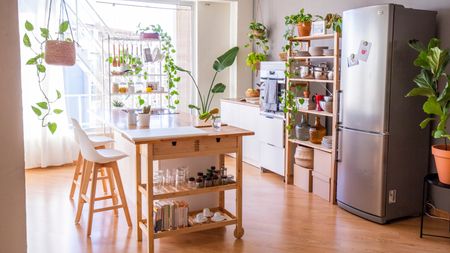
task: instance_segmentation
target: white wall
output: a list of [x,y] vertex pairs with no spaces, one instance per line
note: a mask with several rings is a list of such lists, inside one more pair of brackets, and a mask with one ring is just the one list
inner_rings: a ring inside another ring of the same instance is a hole
[[0,108],[3,108],[0,114],[0,138],[1,142],[0,149],[0,247],[0,252],[11,253],[19,253],[26,252],[26,227],[25,204],[24,161],[23,135],[21,91],[20,78],[20,66],[19,46],[21,42],[19,38],[18,23],[18,12],[16,0],[2,0],[0,3],[0,48],[2,48],[2,56],[4,60],[0,61],[0,70],[1,68],[0,83],[1,90],[0,97]]

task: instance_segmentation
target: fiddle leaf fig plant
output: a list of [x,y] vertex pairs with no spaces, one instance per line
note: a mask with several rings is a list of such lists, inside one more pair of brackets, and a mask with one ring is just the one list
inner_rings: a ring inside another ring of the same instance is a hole
[[233,47],[226,52],[215,60],[212,67],[215,72],[212,80],[207,94],[202,94],[198,85],[198,84],[190,71],[177,66],[176,67],[177,70],[188,74],[192,80],[195,87],[197,91],[200,103],[199,105],[189,104],[188,108],[198,111],[199,115],[199,119],[206,121],[215,116],[219,113],[219,109],[217,108],[210,109],[213,99],[215,94],[222,93],[226,90],[226,85],[222,83],[215,83],[216,75],[231,66],[234,62],[237,56],[239,49],[238,47]]
[[[49,120],[49,116],[61,114],[63,110],[58,108],[54,108],[54,104],[62,97],[60,90],[55,90],[52,96],[44,89],[44,82],[46,78],[47,70],[44,58],[45,42],[51,39],[51,36],[47,28],[40,28],[38,33],[34,30],[34,25],[30,22],[26,20],[25,25],[26,32],[23,37],[23,45],[33,52],[34,56],[27,60],[26,65],[31,65],[35,67],[39,90],[42,96],[42,101],[38,102],[30,107],[40,121],[42,127],[46,127],[53,135],[57,129],[57,123]],[[68,29],[69,25],[68,21],[65,21],[60,24],[58,34],[62,34]]]
[[[409,45],[419,53],[417,57],[414,61],[414,65],[421,68],[420,73],[415,77],[414,82],[417,86],[410,91],[406,96],[423,96],[427,98],[423,105],[423,111],[430,116],[420,122],[420,126],[423,130],[431,121],[436,121],[437,123],[431,134],[435,138],[445,138],[445,142],[450,139],[450,135],[447,131],[446,124],[448,120],[450,108],[450,95],[449,76],[444,72],[449,62],[450,58],[448,49],[441,49],[439,39],[434,38],[429,41],[428,46],[425,46],[416,40],[410,40]],[[442,85],[439,85],[440,81]]]

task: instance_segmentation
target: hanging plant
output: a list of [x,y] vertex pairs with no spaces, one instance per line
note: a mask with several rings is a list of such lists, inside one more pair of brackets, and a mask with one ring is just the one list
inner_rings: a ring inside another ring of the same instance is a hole
[[268,44],[269,41],[267,37],[268,30],[263,24],[256,22],[251,22],[249,26],[248,39],[249,37],[249,43],[244,46],[249,48],[250,44],[254,44],[255,50],[249,53],[246,59],[246,64],[251,67],[253,71],[259,70],[260,62],[266,60],[270,48]]
[[162,44],[161,49],[163,55],[164,63],[163,68],[163,72],[167,75],[168,91],[166,98],[168,102],[168,108],[174,110],[180,102],[178,98],[179,93],[177,89],[177,84],[180,82],[181,78],[179,77],[174,58],[176,53],[175,47],[172,43],[172,39],[170,35],[162,29],[162,27],[158,24],[156,25],[151,25],[150,27],[142,28],[138,25],[138,32],[143,33],[147,31],[151,31],[154,33],[158,34]]
[[[61,92],[55,89],[54,96],[50,96],[47,92],[44,91],[43,83],[46,77],[46,65],[44,60],[45,56],[44,50],[44,46],[51,37],[48,28],[40,28],[40,33],[37,35],[31,22],[27,21],[26,20],[25,25],[26,32],[23,37],[23,44],[33,52],[34,56],[29,59],[26,63],[28,65],[32,65],[36,68],[36,72],[39,89],[44,100],[31,106],[31,108],[41,122],[41,127],[47,127],[53,135],[57,129],[57,123],[55,122],[49,121],[49,117],[54,114],[60,114],[64,111],[58,108],[54,108],[54,104],[61,98]],[[67,30],[69,26],[68,20],[60,24],[58,34],[64,34]],[[32,37],[35,41],[35,43],[30,42]]]

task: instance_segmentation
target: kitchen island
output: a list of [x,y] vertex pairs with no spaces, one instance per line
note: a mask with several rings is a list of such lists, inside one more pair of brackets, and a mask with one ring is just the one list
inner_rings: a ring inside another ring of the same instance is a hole
[[[236,225],[234,232],[236,238],[242,237],[244,233],[242,226],[242,137],[255,134],[253,132],[230,126],[224,126],[218,131],[189,114],[179,114],[151,115],[150,128],[140,128],[128,125],[127,120],[127,114],[121,111],[114,111],[108,123],[113,130],[115,141],[115,147],[127,153],[129,157],[120,164],[121,171],[126,189],[127,197],[136,196],[128,202],[136,204],[136,223],[138,240],[142,240],[142,233],[148,236],[147,243],[148,252],[153,252],[154,239],[173,235],[210,229],[230,225]],[[223,167],[224,161],[224,155],[229,153],[236,153],[236,169],[235,182],[229,184],[200,188],[166,188],[162,191],[154,192],[153,180],[154,170],[161,169],[173,169],[184,166],[188,166],[191,175],[211,166]],[[154,200],[174,199],[176,198],[188,201],[191,217],[206,207],[224,214],[225,220],[217,222],[207,222],[173,230],[160,231],[155,234],[153,220]],[[236,211],[234,215],[225,208],[224,194],[225,190],[236,190]],[[142,201],[143,197],[147,201]]]

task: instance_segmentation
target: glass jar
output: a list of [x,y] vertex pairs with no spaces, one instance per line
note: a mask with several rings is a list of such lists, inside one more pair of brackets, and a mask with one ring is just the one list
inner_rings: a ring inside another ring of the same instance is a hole
[[220,170],[220,176],[227,176],[227,168],[226,167],[222,167]]
[[213,181],[211,177],[207,177],[205,181],[205,187],[209,187],[213,186]]
[[213,186],[217,186],[221,185],[221,181],[218,175],[214,175],[212,179],[213,181]]
[[201,179],[200,177],[196,179],[196,188],[203,188],[204,187],[204,183],[202,177]]
[[307,116],[304,114],[302,114],[301,120],[300,124],[297,124],[295,128],[295,130],[296,138],[303,141],[308,141],[310,138],[310,127],[308,123]]
[[194,177],[190,177],[188,180],[188,187],[192,189],[195,188],[196,188],[196,181]]
[[326,134],[326,130],[324,126],[321,125],[320,121],[320,117],[316,116],[315,121],[315,123],[313,127],[311,127],[309,132],[310,134],[310,142],[314,143],[315,144],[321,144],[321,142],[323,138]]
[[213,116],[212,121],[213,119],[213,121],[212,125],[215,131],[220,131],[221,129],[221,127],[222,125],[220,116]]
[[223,176],[221,176],[221,183],[222,185],[226,185],[228,182],[227,176],[225,175]]
[[230,184],[235,183],[234,176],[232,175],[228,175],[227,178],[227,183]]

